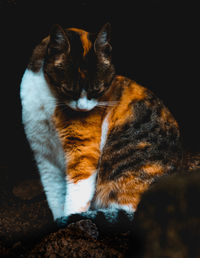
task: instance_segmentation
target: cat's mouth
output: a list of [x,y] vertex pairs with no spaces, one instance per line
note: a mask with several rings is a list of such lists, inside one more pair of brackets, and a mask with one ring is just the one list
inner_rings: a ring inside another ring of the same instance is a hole
[[74,108],[70,107],[72,109],[78,112],[87,112],[91,110],[93,109],[90,109],[78,108]]
[[66,104],[67,105],[72,109],[80,112],[87,112],[91,110],[98,105],[98,103],[97,99],[91,98],[93,99],[88,99],[87,94],[85,90],[82,90],[80,97],[78,100],[75,100],[67,101]]
[[88,99],[83,101],[79,99],[80,100],[74,101],[70,101],[65,104],[70,107],[72,109],[76,111],[82,112],[86,112],[90,111],[98,105],[98,101],[94,99],[88,100]]

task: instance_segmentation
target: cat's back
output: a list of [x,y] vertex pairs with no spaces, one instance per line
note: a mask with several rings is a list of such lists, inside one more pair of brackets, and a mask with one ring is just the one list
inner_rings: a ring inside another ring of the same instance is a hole
[[108,109],[108,117],[104,127],[107,131],[107,136],[102,156],[100,172],[100,184],[106,180],[114,180],[122,177],[126,174],[128,175],[133,173],[139,181],[150,182],[158,176],[175,171],[179,165],[181,154],[181,145],[179,128],[177,123],[170,111],[166,108],[162,101],[150,90],[140,85],[131,79],[121,76],[116,76],[111,87],[112,89],[111,100],[117,100],[117,104]]
[[159,127],[163,129],[163,131],[168,131],[173,129],[180,136],[178,124],[172,114],[167,107],[166,107],[161,99],[149,89],[139,84],[135,81],[129,78],[120,75],[116,75],[113,81],[108,93],[108,97],[111,102],[115,100],[117,104],[112,107],[111,109],[113,126],[123,126],[128,123],[136,124],[139,127],[147,123],[152,125],[155,124]]

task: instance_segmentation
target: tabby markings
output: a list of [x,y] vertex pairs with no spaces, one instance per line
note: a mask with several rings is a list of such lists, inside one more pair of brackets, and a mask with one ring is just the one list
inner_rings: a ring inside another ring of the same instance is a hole
[[161,121],[163,126],[169,125],[173,125],[174,127],[178,128],[178,124],[172,115],[166,107],[164,107],[163,109],[162,107],[161,114]]
[[67,165],[66,174],[69,181],[74,184],[78,183],[82,180],[87,179],[93,174],[97,167],[98,162],[100,154],[100,150],[101,128],[103,112],[102,110],[97,110],[95,109],[90,112],[84,112],[76,113],[77,117],[73,118],[73,112],[70,118],[68,113],[63,113],[58,106],[53,118],[54,122],[62,143],[65,154],[66,152]]
[[141,168],[145,173],[153,175],[158,174],[163,174],[163,166],[161,164],[157,163],[148,163],[145,165],[141,167],[143,168]]
[[138,204],[140,199],[141,193],[142,193],[148,188],[149,184],[149,183],[139,179],[135,177],[132,173],[133,172],[129,172],[128,174],[127,172],[127,177],[121,177],[113,181],[113,180],[105,183],[101,183],[97,184],[97,187],[95,195],[95,207],[98,208],[108,208],[117,203],[119,206],[123,207],[123,206],[130,210],[132,209],[132,211],[136,210]]
[[117,126],[121,126],[122,125],[126,122],[134,119],[134,111],[131,105],[132,102],[142,100],[146,97],[146,92],[145,88],[135,83],[131,83],[129,86],[124,88],[122,96],[117,106],[112,109],[111,114],[109,118],[109,130]]
[[136,147],[140,149],[146,148],[147,147],[152,145],[148,142],[139,142]]

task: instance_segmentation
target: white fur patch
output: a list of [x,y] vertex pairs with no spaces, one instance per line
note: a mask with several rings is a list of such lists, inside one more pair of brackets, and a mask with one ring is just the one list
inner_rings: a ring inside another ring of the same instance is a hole
[[81,180],[77,183],[73,183],[69,181],[68,180],[67,187],[67,193],[65,202],[65,206],[64,210],[65,216],[68,216],[75,213],[78,213],[89,210],[89,204],[93,197],[95,189],[96,179],[96,173],[95,171],[89,178],[82,180]]
[[109,207],[111,209],[120,209],[124,210],[129,213],[132,213],[136,211],[131,207],[133,206],[129,205],[121,205],[117,203],[114,202],[110,204]]
[[104,119],[103,124],[102,122],[101,135],[100,150],[102,151],[107,139],[108,128],[108,124],[109,112]]
[[118,218],[118,214],[120,210],[124,210],[131,221],[133,219],[134,211],[133,209],[128,209],[130,208],[126,205],[119,205],[116,203],[115,205],[114,203],[110,205],[109,208],[105,209],[99,209],[99,211],[102,211],[104,213],[105,217],[108,222],[117,222]]
[[75,110],[80,111],[89,111],[93,109],[98,103],[96,99],[91,99],[90,101],[87,97],[87,94],[85,90],[82,90],[82,92],[80,98],[76,101],[74,100],[66,103],[69,107]]
[[56,105],[55,97],[53,96],[45,79],[42,71],[35,73],[27,69],[24,74],[21,84],[20,93],[22,104],[22,119],[24,126],[26,135],[34,154],[40,174],[41,179],[46,195],[49,206],[53,214],[54,219],[55,219],[64,215],[64,205],[66,189],[65,172],[66,167],[64,154],[61,143],[53,124],[52,118]]
[[127,218],[131,221],[133,220],[134,216],[134,211],[132,210],[126,209],[126,208],[124,209],[119,206],[120,207],[110,207],[105,209],[89,210],[86,212],[84,212],[80,215],[83,216],[83,217],[88,219],[92,219],[94,220],[97,216],[98,214],[103,213],[106,221],[113,224],[118,222],[120,223],[118,215],[120,210],[124,210],[126,212]]

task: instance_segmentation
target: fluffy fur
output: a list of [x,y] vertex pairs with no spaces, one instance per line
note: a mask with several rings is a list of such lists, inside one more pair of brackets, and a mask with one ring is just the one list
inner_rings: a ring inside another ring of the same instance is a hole
[[66,160],[60,140],[51,119],[56,106],[56,102],[55,98],[51,93],[45,79],[42,71],[35,73],[29,70],[26,70],[21,83],[21,97],[23,109],[22,117],[27,137],[33,150],[40,174],[42,183],[45,191],[50,209],[52,210],[54,219],[64,216],[64,208],[63,210],[66,192],[65,174],[66,166]]
[[117,217],[121,216],[118,212],[123,209],[128,217],[135,211],[142,195],[155,180],[163,175],[171,173],[177,169],[181,156],[180,136],[177,123],[169,111],[164,105],[152,92],[129,79],[115,74],[115,70],[111,60],[110,25],[106,24],[97,34],[92,34],[80,29],[72,28],[63,30],[58,24],[53,27],[49,36],[42,41],[35,49],[21,83],[21,95],[23,111],[23,121],[27,137],[33,150],[49,205],[55,219],[62,217],[68,217],[72,214],[81,214],[85,217],[97,217],[98,211],[105,214],[105,218]]

